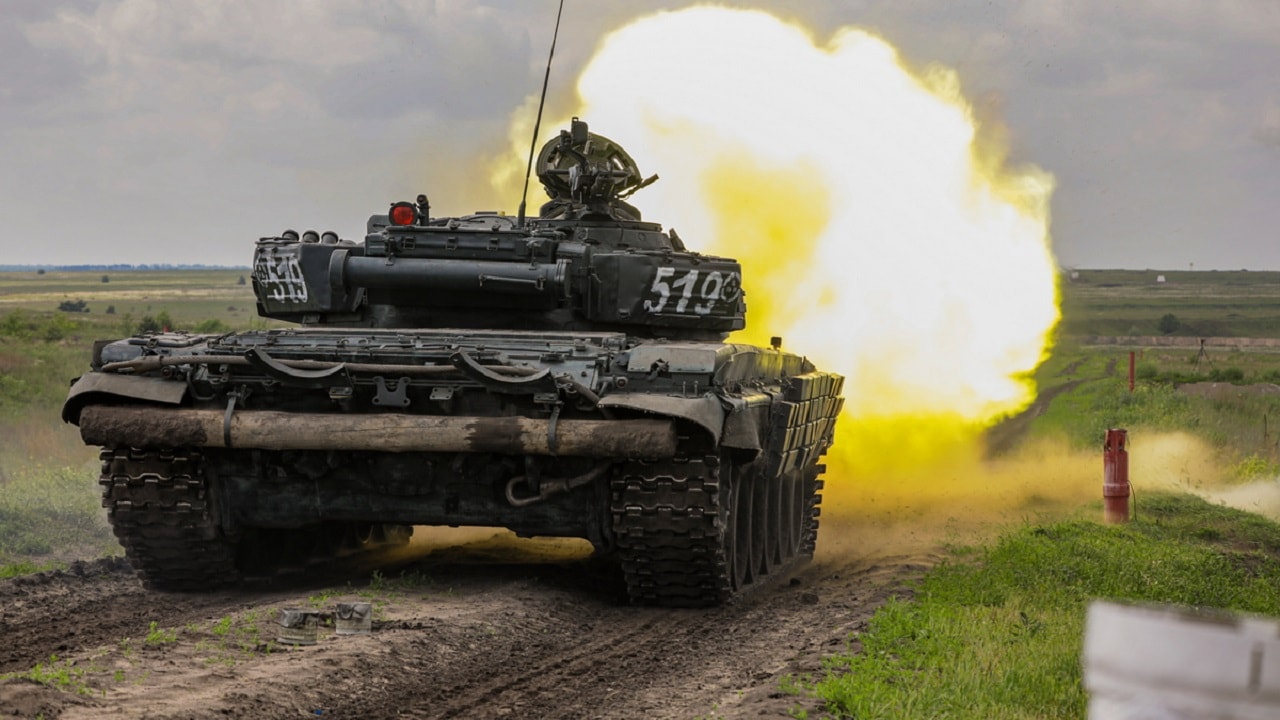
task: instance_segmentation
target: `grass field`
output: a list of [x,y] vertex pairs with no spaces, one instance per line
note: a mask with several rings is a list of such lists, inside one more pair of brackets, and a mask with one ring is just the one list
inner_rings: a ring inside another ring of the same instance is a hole
[[[0,272],[0,319],[15,310],[40,318],[57,314],[73,321],[78,327],[106,333],[123,328],[126,322],[136,322],[145,316],[167,312],[179,327],[193,327],[204,320],[216,319],[236,329],[260,325],[247,269],[216,269],[212,270],[142,270],[95,272],[48,271],[42,274],[35,272]],[[59,313],[57,309],[62,302],[85,301],[86,313]]]
[[[1255,456],[1276,460],[1280,438],[1280,389],[1258,384],[1274,383],[1280,375],[1280,354],[1269,352],[1215,351],[1197,363],[1197,351],[1148,348],[1135,350],[1137,380],[1134,392],[1127,391],[1128,349],[1082,346],[1068,339],[1056,348],[1053,356],[1037,373],[1037,384],[1043,394],[1064,386],[1071,388],[1044,407],[1031,426],[1031,437],[1065,436],[1076,448],[1094,447],[1107,427],[1134,427],[1159,431],[1188,430],[1222,452],[1227,463]],[[1220,382],[1216,393],[1197,394],[1177,389],[1178,382]]]
[[[1135,336],[1174,335],[1194,337],[1234,336],[1280,338],[1280,272],[1226,271],[1191,272],[1182,271],[1077,270],[1065,275],[1062,284],[1063,306],[1062,332],[1066,335],[1124,335]],[[1174,315],[1177,328],[1167,332],[1159,326],[1165,315]]]
[[[119,552],[97,498],[97,450],[83,446],[75,427],[62,423],[58,412],[71,380],[88,370],[93,340],[130,336],[148,319],[175,329],[203,329],[209,331],[267,326],[257,315],[247,270],[202,270],[78,272],[0,272],[0,576],[17,568],[37,569],[79,556]],[[60,303],[84,301],[85,312],[58,311]]]
[[1085,519],[1029,524],[1006,535],[991,547],[957,551],[955,559],[930,572],[910,602],[894,602],[876,614],[866,631],[851,638],[853,652],[831,657],[826,677],[798,691],[816,693],[836,717],[897,719],[948,718],[1019,720],[1084,717],[1087,698],[1083,685],[1080,657],[1086,607],[1093,598],[1186,605],[1280,616],[1280,525],[1245,512],[1211,504],[1187,495],[1160,495],[1145,499],[1143,519],[1125,526],[1105,526]]

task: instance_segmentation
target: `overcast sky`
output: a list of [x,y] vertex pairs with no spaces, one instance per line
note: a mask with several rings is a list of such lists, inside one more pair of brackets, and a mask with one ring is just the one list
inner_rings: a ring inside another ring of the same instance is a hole
[[[506,148],[509,119],[540,86],[557,0],[359,2],[355,1],[0,0],[0,264],[147,263],[249,264],[253,239],[289,228],[335,231],[359,240],[368,216],[421,191],[431,195],[438,215],[517,207],[476,207],[463,197],[486,176],[486,159]],[[1037,0],[1025,2],[929,0],[757,0],[720,4],[765,9],[809,27],[820,43],[846,24],[865,28],[889,40],[914,67],[938,63],[957,69],[965,92],[983,117],[999,117],[1007,127],[1013,163],[1033,163],[1056,176],[1051,233],[1062,266],[1179,269],[1280,269],[1280,0]],[[639,15],[695,3],[624,0],[568,0],[552,75],[552,117],[571,111],[573,82],[605,34]],[[671,172],[637,160],[645,174]]]

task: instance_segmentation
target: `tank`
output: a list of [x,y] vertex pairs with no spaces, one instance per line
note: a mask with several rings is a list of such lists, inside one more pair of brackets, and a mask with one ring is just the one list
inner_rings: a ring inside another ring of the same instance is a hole
[[414,526],[505,526],[520,536],[582,537],[619,564],[632,602],[668,606],[711,606],[783,575],[814,552],[825,455],[841,405],[841,376],[818,370],[807,358],[781,349],[725,342],[746,320],[739,262],[688,250],[676,232],[643,219],[627,197],[658,178],[644,178],[626,151],[576,119],[537,155],[537,174],[549,197],[535,219],[485,212],[435,218],[424,194],[370,217],[363,242],[345,240],[332,233],[288,231],[256,241],[252,277],[259,315],[288,323],[287,327],[216,335],[164,332],[95,343],[90,371],[74,381],[62,412],[88,445],[101,446],[103,506],[129,559],[147,586],[162,590],[201,591],[358,550],[407,542]]

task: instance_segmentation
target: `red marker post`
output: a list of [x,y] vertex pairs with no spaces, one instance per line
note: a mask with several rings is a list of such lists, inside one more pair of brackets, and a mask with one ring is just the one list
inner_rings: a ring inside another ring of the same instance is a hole
[[1130,505],[1131,489],[1128,472],[1127,433],[1126,429],[1108,429],[1105,434],[1104,447],[1104,479],[1103,488],[1104,510],[1104,521],[1113,524],[1127,523],[1130,519]]

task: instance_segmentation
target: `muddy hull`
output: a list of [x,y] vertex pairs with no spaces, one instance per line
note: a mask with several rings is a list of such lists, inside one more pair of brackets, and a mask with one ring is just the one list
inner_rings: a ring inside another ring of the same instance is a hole
[[[277,528],[298,527],[318,520],[416,525],[504,527],[526,536],[581,537],[603,547],[607,545],[607,526],[603,523],[605,500],[597,482],[559,492],[525,505],[511,504],[508,494],[518,500],[537,497],[522,484],[511,482],[525,473],[524,458],[486,453],[404,453],[293,451],[242,452],[206,450],[203,455],[224,509],[220,524],[228,528],[265,527]],[[580,459],[547,466],[547,471],[575,478],[587,474],[599,463]]]

